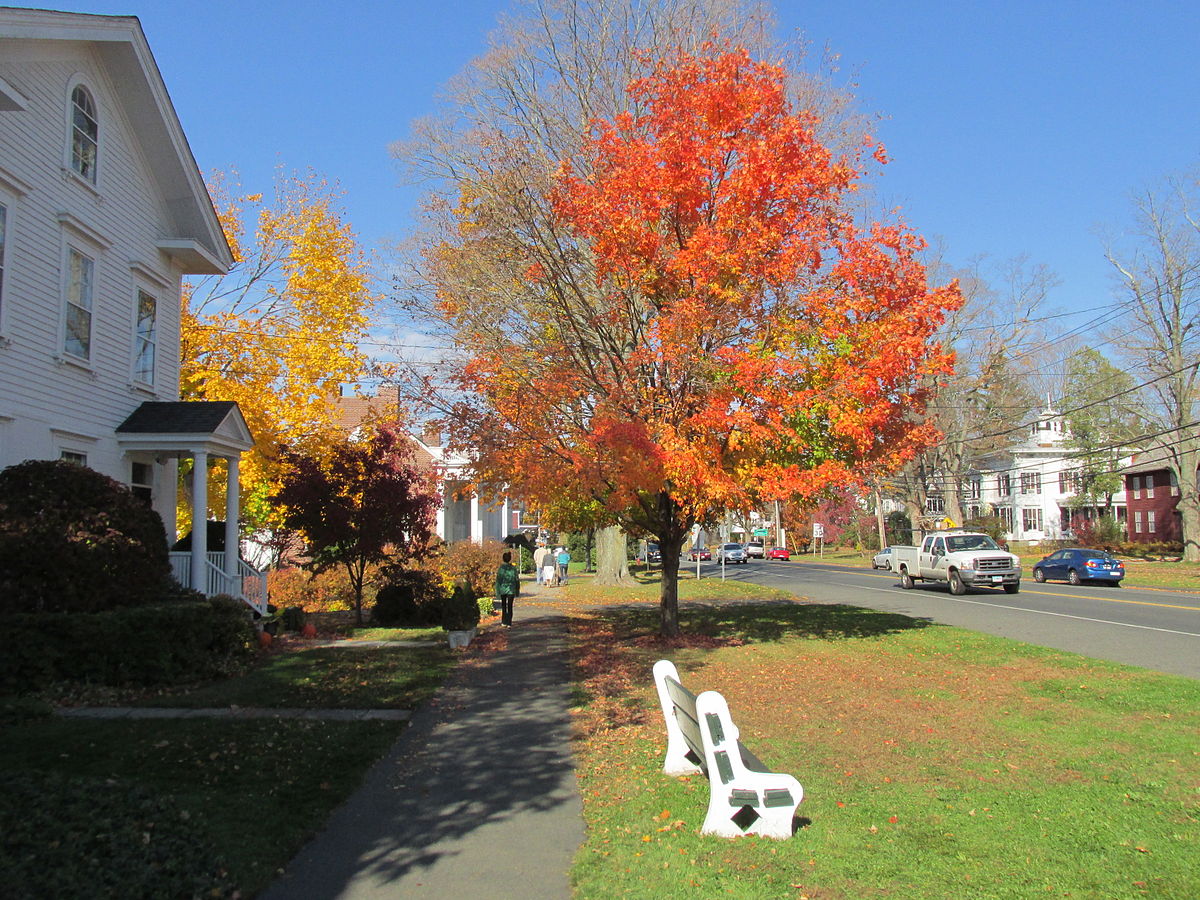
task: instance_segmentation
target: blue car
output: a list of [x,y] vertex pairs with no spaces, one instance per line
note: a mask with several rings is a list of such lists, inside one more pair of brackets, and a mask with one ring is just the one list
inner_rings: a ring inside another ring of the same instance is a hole
[[1070,548],[1056,551],[1034,565],[1032,571],[1035,581],[1040,583],[1050,580],[1064,580],[1075,585],[1090,581],[1101,581],[1119,585],[1125,574],[1124,564],[1106,551],[1090,549]]

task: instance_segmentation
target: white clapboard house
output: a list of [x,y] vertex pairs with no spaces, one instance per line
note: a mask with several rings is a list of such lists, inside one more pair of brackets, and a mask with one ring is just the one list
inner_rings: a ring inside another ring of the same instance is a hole
[[[181,283],[186,274],[224,274],[233,260],[205,186],[138,19],[0,7],[0,468],[29,459],[64,459],[86,465],[129,486],[159,512],[174,539],[178,460],[194,458],[193,497],[204,499],[210,460],[229,460],[226,552],[208,553],[207,529],[197,529],[190,552],[172,555],[176,574],[183,583],[210,594],[228,591],[265,610],[265,581],[238,559],[238,460],[254,441],[235,403],[179,402]],[[205,508],[193,510],[193,522],[206,520]]]

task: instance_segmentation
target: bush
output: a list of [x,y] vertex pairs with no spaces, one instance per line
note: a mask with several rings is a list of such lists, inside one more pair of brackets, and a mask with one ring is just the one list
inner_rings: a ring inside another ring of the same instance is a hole
[[493,593],[497,569],[501,563],[502,553],[509,548],[500,542],[492,540],[481,545],[468,541],[463,541],[448,545],[438,565],[442,574],[451,582],[466,581],[476,595],[489,594]]
[[[315,574],[297,567],[288,567],[268,571],[268,595],[272,603],[280,608],[299,607],[307,613],[317,613],[350,610],[354,608],[355,598],[347,573],[342,567]],[[373,599],[369,591],[364,588],[364,603],[370,603]]]
[[439,575],[422,570],[391,570],[391,582],[379,589],[372,612],[372,618],[377,624],[387,627],[408,627],[435,626],[441,624],[443,607],[449,593]]
[[449,631],[463,631],[472,629],[478,625],[480,618],[480,611],[475,592],[469,584],[464,581],[459,581],[450,593],[443,606],[442,627]]
[[0,471],[0,612],[91,612],[158,602],[172,581],[164,526],[158,514],[118,482],[90,469],[61,461],[32,460]]
[[0,658],[0,690],[15,693],[33,692],[56,680],[82,681],[110,685],[157,685],[181,683],[231,672],[252,653],[254,634],[248,608],[239,600],[225,596],[192,603],[173,602],[94,613],[17,613],[6,619],[8,646]]
[[280,619],[282,625],[285,631],[298,632],[302,630],[307,620],[307,615],[301,607],[295,606],[290,606],[283,609]]

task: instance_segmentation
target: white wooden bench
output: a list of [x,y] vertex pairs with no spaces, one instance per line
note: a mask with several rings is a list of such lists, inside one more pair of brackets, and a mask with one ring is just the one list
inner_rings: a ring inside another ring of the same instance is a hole
[[726,701],[720,693],[711,690],[696,695],[683,686],[673,662],[661,659],[652,667],[668,735],[664,772],[669,775],[706,774],[710,784],[710,800],[701,833],[730,837],[748,834],[784,839],[793,836],[795,811],[803,797],[803,788],[796,778],[788,774],[770,772],[739,740],[739,731],[732,721]]

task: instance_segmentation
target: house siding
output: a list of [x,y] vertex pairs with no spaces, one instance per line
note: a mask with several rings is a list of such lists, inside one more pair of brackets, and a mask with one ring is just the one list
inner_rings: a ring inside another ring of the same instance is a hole
[[[123,483],[130,483],[132,461],[155,463],[154,459],[124,453],[118,446],[114,429],[145,400],[178,400],[179,338],[181,273],[157,247],[158,240],[175,233],[167,205],[104,64],[88,43],[0,39],[0,76],[27,99],[26,109],[0,113],[0,195],[9,200],[9,234],[0,320],[0,468],[29,459],[58,458],[63,449],[86,453],[89,466]],[[62,354],[64,271],[68,244],[95,260],[90,359],[82,365]],[[70,86],[78,79],[85,83],[97,104],[99,126],[98,179],[94,187],[70,172],[67,151]],[[152,389],[133,384],[132,369],[135,341],[137,287],[149,290],[157,299],[156,379]],[[156,508],[173,529],[176,491],[174,461],[154,464]]]

